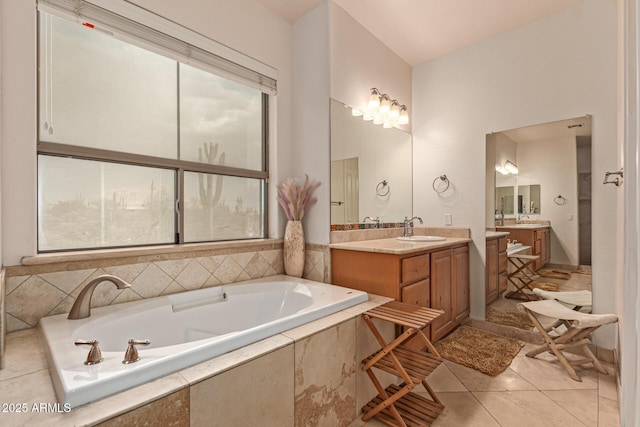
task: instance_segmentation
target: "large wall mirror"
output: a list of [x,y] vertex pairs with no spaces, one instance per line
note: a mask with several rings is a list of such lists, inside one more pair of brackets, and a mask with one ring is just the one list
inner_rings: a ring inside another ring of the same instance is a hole
[[412,139],[411,135],[396,128],[386,128],[352,115],[352,108],[332,99],[331,104],[331,225],[363,223],[365,217],[379,219],[381,223],[401,222],[405,216],[412,217]]
[[[591,265],[591,138],[592,116],[585,116],[572,119],[487,134],[487,154],[486,227],[492,230],[503,217],[506,224],[542,220],[549,221],[551,226],[550,264],[565,269]],[[508,161],[517,166],[517,173],[502,174]],[[585,278],[590,289],[590,276]]]

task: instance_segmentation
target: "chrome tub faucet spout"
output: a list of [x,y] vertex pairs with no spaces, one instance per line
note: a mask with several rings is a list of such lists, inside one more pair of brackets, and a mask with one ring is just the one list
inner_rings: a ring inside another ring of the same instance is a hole
[[414,216],[414,217],[410,219],[406,216],[404,220],[403,237],[409,237],[412,235],[411,222],[415,219],[419,220],[420,224],[423,224],[423,220],[419,217],[418,216]]
[[86,284],[76,299],[68,315],[68,319],[74,320],[86,318],[90,316],[91,302],[91,298],[96,287],[99,283],[106,281],[113,283],[118,289],[125,289],[131,287],[131,285],[125,281],[115,276],[106,274],[108,275],[101,275],[93,279]]

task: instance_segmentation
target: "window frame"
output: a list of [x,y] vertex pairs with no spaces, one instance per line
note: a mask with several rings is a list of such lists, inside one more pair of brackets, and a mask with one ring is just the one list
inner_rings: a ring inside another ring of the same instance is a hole
[[[262,170],[256,170],[184,160],[158,157],[97,148],[85,147],[75,145],[42,141],[40,137],[42,131],[39,126],[41,109],[40,104],[40,92],[42,88],[38,77],[37,82],[37,111],[36,120],[37,136],[36,159],[39,155],[58,156],[79,159],[174,170],[176,174],[176,196],[174,212],[175,224],[175,237],[173,242],[139,245],[123,245],[103,247],[87,247],[70,249],[50,250],[41,250],[39,244],[39,235],[37,241],[37,253],[56,253],[74,251],[100,250],[107,249],[126,249],[138,247],[151,247],[172,244],[184,245],[214,242],[227,242],[268,238],[269,202],[269,94],[261,90],[261,128]],[[184,243],[184,172],[192,172],[257,179],[262,181],[263,208],[262,212],[263,216],[262,220],[263,234],[259,237],[251,237],[236,239],[226,239]],[[200,68],[205,72],[227,78],[224,74],[217,74],[209,69]],[[40,74],[40,55],[37,55],[37,74]],[[181,60],[169,57],[179,64]],[[37,202],[37,211],[42,207]],[[179,146],[179,135],[175,143]],[[38,12],[38,20],[43,15]],[[138,45],[127,40],[126,43]],[[38,224],[41,219],[37,216]],[[38,51],[42,48],[38,44]],[[138,46],[143,48],[149,50],[144,46]],[[178,97],[178,109],[180,101]]]

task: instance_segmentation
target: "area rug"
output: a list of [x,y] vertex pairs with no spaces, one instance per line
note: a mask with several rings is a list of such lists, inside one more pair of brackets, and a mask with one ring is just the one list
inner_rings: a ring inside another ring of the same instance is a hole
[[592,273],[592,267],[590,266],[580,266],[571,273],[574,273],[587,275],[591,275]]
[[512,360],[518,353],[524,344],[519,341],[467,326],[461,326],[451,334],[434,344],[441,356],[455,363],[469,367],[491,376],[495,376],[501,373],[510,365]]
[[532,288],[537,288],[546,291],[558,292],[560,288],[559,285],[555,283],[547,282],[536,281],[528,285]]
[[571,278],[571,273],[560,270],[541,269],[541,270],[536,271],[536,274],[546,278],[550,278],[567,280]]
[[486,312],[485,321],[493,323],[525,330],[533,330],[534,326],[527,314],[518,312],[500,310],[489,306]]

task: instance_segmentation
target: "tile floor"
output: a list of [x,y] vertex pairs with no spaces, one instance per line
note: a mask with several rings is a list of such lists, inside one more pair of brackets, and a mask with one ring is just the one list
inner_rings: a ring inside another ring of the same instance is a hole
[[[434,422],[433,427],[483,427],[487,426],[523,427],[620,426],[618,395],[613,365],[604,363],[609,375],[600,374],[590,365],[575,368],[584,381],[578,382],[572,380],[554,356],[548,353],[539,354],[535,359],[526,357],[525,353],[538,346],[527,343],[505,371],[495,378],[446,360],[426,380],[438,395],[446,409]],[[591,275],[573,274],[570,280],[546,279],[541,280],[559,284],[562,291],[591,289]],[[501,310],[514,311],[519,300],[500,298],[492,306]],[[352,423],[350,427],[379,427],[387,425],[374,419],[365,423],[359,419]],[[422,386],[415,391],[428,397]]]
[[[431,426],[436,427],[475,427],[504,426],[525,427],[620,426],[617,389],[613,365],[604,364],[610,375],[601,374],[589,366],[576,369],[584,381],[578,382],[572,380],[557,360],[550,354],[544,353],[535,359],[526,357],[525,353],[537,345],[526,343],[522,350],[513,360],[509,368],[497,376],[492,377],[446,360],[427,378],[427,382],[434,390],[445,406],[445,410]],[[358,418],[349,427],[381,427],[387,425],[374,419],[365,423]],[[429,397],[421,385],[415,391]]]

